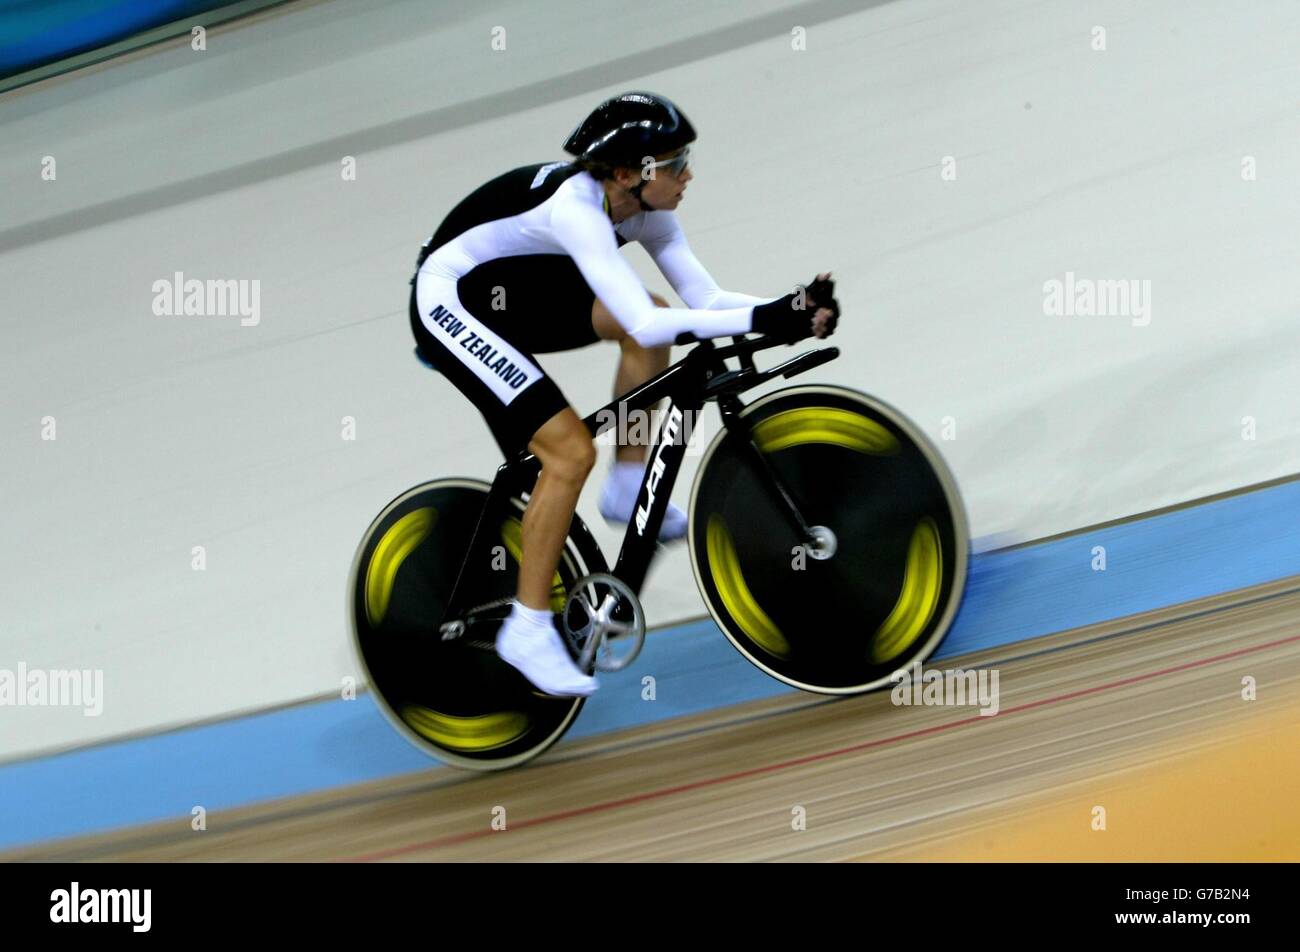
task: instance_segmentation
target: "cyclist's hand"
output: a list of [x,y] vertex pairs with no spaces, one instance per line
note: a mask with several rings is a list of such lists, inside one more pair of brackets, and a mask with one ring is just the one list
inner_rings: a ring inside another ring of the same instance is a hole
[[834,282],[829,271],[817,275],[815,279],[805,286],[807,296],[811,305],[823,305],[834,298]]
[[753,307],[753,331],[774,336],[791,343],[814,336],[821,338],[833,334],[839,315],[838,304],[833,297],[834,285],[828,272],[818,275],[809,285],[774,301]]
[[830,336],[835,330],[840,312],[838,303],[834,296],[834,283],[831,279],[831,274],[827,272],[818,275],[805,289],[809,305],[814,308],[812,324],[812,335],[820,339]]

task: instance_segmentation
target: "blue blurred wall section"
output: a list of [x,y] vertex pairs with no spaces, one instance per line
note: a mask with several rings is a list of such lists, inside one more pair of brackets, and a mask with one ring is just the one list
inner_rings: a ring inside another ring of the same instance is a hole
[[229,5],[231,0],[0,0],[0,79],[73,55],[113,43],[152,28],[202,12]]

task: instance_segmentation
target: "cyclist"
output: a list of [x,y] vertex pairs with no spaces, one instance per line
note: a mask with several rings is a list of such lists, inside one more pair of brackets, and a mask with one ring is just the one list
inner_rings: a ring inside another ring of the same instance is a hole
[[[769,299],[722,290],[693,255],[674,213],[692,179],[688,156],[696,134],[688,118],[665,97],[632,91],[601,103],[572,133],[563,147],[575,160],[521,167],[489,181],[455,206],[419,253],[410,306],[410,322],[421,355],[476,405],[507,458],[527,448],[541,464],[522,522],[522,550],[516,599],[497,637],[496,651],[542,691],[558,695],[590,695],[598,683],[576,666],[556,627],[549,606],[550,588],[582,487],[595,461],[593,436],[533,354],[574,349],[602,339],[618,341],[622,352],[613,393],[618,397],[667,368],[671,344],[756,331],[790,340],[830,335],[839,316],[829,272],[784,297]],[[600,499],[601,514],[614,522],[630,520],[639,494],[647,446],[620,446]],[[672,309],[663,298],[648,293],[618,249],[629,241],[640,241],[688,307]],[[687,520],[681,509],[670,505],[659,536],[664,541],[685,535]]]

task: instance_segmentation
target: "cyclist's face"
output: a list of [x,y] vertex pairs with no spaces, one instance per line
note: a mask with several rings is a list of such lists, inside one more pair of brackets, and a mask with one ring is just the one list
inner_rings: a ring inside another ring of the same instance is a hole
[[[646,182],[641,194],[648,204],[659,210],[673,210],[681,203],[687,184],[693,179],[693,171],[689,164],[681,171],[675,174],[670,165],[663,165],[644,171]],[[677,150],[654,156],[656,161],[671,159],[678,154]]]

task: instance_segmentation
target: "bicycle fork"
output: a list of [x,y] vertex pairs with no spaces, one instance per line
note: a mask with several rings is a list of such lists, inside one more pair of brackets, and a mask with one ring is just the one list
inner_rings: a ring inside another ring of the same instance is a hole
[[829,559],[835,554],[837,542],[834,532],[827,526],[810,526],[804,518],[797,505],[766,456],[754,442],[751,427],[741,415],[744,406],[735,394],[723,394],[717,398],[725,428],[740,439],[742,454],[749,462],[761,485],[769,492],[776,503],[776,507],[810,557],[819,560]]
[[[613,574],[626,581],[638,595],[654,554],[659,529],[668,506],[668,490],[675,484],[685,455],[688,435],[686,421],[695,421],[703,407],[703,399],[689,397],[678,403],[670,400],[659,437],[650,456],[632,520],[628,526],[618,561]],[[744,406],[736,394],[721,394],[717,398],[724,425],[741,440],[743,456],[749,460],[760,483],[770,494],[783,518],[810,557],[820,560],[828,559],[836,553],[836,537],[829,527],[808,525],[793,498],[767,458],[754,443],[749,423],[740,416]]]

